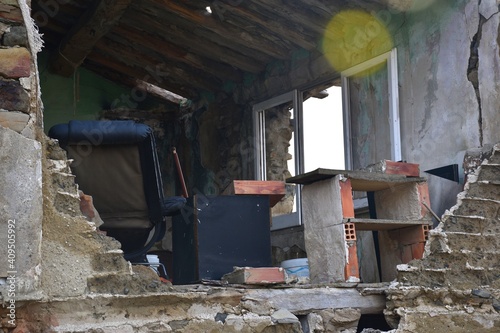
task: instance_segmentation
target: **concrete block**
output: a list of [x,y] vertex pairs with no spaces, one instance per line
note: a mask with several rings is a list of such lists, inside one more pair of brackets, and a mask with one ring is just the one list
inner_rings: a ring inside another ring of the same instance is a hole
[[500,234],[500,221],[496,219],[481,217],[483,216],[466,217],[451,215],[446,215],[443,220],[443,230],[451,232],[463,232],[468,233],[489,235],[496,234]]
[[375,192],[375,198],[377,218],[382,219],[406,219],[410,220],[413,219],[417,220],[423,218],[422,213],[421,201],[418,183],[410,183],[397,186],[393,186],[388,189]]
[[480,251],[478,252],[492,251],[500,248],[500,238],[496,235],[482,235],[478,234],[456,233],[448,232],[447,235],[448,244],[449,248],[453,251]]
[[[8,271],[17,271],[17,300],[22,299],[27,294],[34,291],[38,287],[40,271],[36,269],[41,261],[40,245],[42,232],[41,228],[43,212],[42,199],[42,148],[39,142],[29,139],[11,130],[0,126],[0,159],[2,163],[0,170],[0,245],[0,257],[5,259],[0,261],[0,277],[5,277]],[[15,260],[12,267],[8,261],[7,244],[11,244],[8,240],[8,229],[14,230]],[[4,294],[2,290],[5,285],[0,287],[0,293]]]
[[344,281],[344,269],[346,262],[346,248],[344,238],[345,232],[342,217],[341,192],[339,182],[341,176],[337,176],[326,180],[317,182],[304,186],[303,191],[303,213],[305,245],[309,261],[310,279],[311,283],[324,283]]
[[493,200],[500,200],[500,183],[493,182],[487,181],[478,181],[474,183],[469,183],[469,188],[466,196],[472,198],[477,198]]
[[453,214],[459,216],[481,216],[486,218],[495,219],[500,216],[500,202],[495,200],[487,200],[468,197],[461,199],[461,204],[451,211]]
[[481,165],[480,173],[478,177],[479,182],[480,181],[500,181],[500,165],[488,164],[485,164]]

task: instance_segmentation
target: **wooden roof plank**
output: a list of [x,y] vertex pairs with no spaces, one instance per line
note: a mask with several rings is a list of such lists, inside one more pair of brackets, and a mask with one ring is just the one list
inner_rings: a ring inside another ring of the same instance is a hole
[[126,24],[139,26],[148,31],[163,31],[167,28],[171,32],[160,36],[165,40],[175,45],[182,46],[194,54],[203,56],[216,61],[222,62],[246,72],[254,73],[258,73],[265,69],[266,63],[258,61],[250,56],[242,54],[216,44],[209,43],[204,39],[197,36],[177,26],[169,25],[143,13],[136,12],[133,16],[124,15],[123,20]]
[[[178,1],[168,0],[149,0],[156,4],[159,9],[172,13],[174,22],[180,25],[189,26],[195,30],[195,33],[215,43],[238,50],[245,50],[252,49],[254,53],[264,53],[272,58],[285,59],[289,57],[290,50],[287,48],[280,48],[277,43],[270,41],[266,41],[263,37],[268,32],[262,31],[257,35],[250,35],[248,30],[243,27],[234,25],[227,21],[222,21],[217,18],[217,15],[205,15],[198,11],[193,11]],[[218,6],[225,7],[226,5],[222,2],[217,2]]]
[[83,62],[85,58],[92,50],[94,46],[99,40],[103,36],[110,30],[112,26],[118,22],[120,18],[133,0],[107,0],[103,1],[96,1],[84,13],[79,20],[62,40],[51,61],[51,66],[55,73],[65,76],[71,76],[77,67]]
[[87,59],[96,64],[104,67],[132,78],[141,78],[143,81],[148,82],[165,89],[187,98],[194,100],[198,98],[198,92],[191,87],[181,86],[166,80],[159,80],[150,74],[145,68],[141,68],[123,63],[112,57],[101,55],[96,52],[94,52],[88,55]]
[[[133,49],[127,49],[126,45],[116,42],[106,38],[99,42],[95,46],[95,50],[112,57],[117,60],[122,61],[123,63],[145,68],[149,73],[150,76],[154,76],[157,81],[167,81],[175,82],[182,86],[189,85],[198,89],[209,91],[213,91],[221,86],[221,82],[213,78],[208,78],[203,75],[191,73],[189,68],[183,68],[179,66],[167,66],[162,60],[146,54],[138,52]],[[139,80],[143,77],[137,77]]]
[[155,52],[169,60],[176,62],[183,63],[197,69],[204,71],[213,76],[218,77],[224,81],[228,80],[238,82],[242,81],[242,73],[236,69],[226,64],[214,61],[210,59],[194,54],[186,49],[179,46],[163,40],[157,37],[133,27],[122,24],[113,27],[112,33],[108,37],[112,39],[114,34],[121,36],[130,43],[140,48],[147,49],[151,52]]
[[285,40],[305,49],[313,49],[317,47],[317,43],[310,38],[292,28],[290,24],[285,25],[281,24],[275,20],[269,20],[261,17],[255,13],[241,6],[232,6],[219,1],[218,6],[222,7],[227,12],[240,16],[253,23],[259,25],[261,29],[267,30],[278,36],[280,39]]

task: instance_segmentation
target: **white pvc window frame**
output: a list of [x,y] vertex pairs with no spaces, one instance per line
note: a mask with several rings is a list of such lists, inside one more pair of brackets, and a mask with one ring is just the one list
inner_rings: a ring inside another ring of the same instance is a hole
[[399,104],[398,74],[397,55],[397,49],[395,48],[390,51],[380,55],[365,62],[359,64],[341,72],[342,92],[343,117],[344,127],[344,144],[346,169],[352,169],[353,165],[351,127],[350,93],[349,88],[349,78],[357,74],[383,63],[387,63],[388,77],[389,118],[390,128],[391,156],[391,160],[396,161],[402,160],[400,127]]
[[[291,91],[256,104],[252,106],[254,127],[254,140],[255,148],[254,152],[255,160],[255,176],[257,180],[267,180],[266,142],[265,141],[265,112],[266,110],[291,101],[293,110],[294,142],[295,171],[297,175],[302,174],[304,170],[303,156],[302,123],[303,116],[302,111],[302,93],[298,90]],[[299,225],[302,223],[301,212],[301,185],[296,185],[296,195],[297,211],[294,213],[275,218],[273,217],[272,230],[276,230]],[[284,216],[288,216],[285,220]]]

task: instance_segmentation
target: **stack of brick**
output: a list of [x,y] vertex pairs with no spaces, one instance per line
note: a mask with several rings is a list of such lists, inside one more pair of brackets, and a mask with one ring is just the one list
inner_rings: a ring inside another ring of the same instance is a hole
[[[434,327],[438,331],[469,332],[473,331],[490,332],[497,332],[500,325],[500,301],[500,249],[500,174],[500,144],[497,144],[474,174],[469,175],[463,192],[458,195],[458,204],[445,213],[439,226],[434,230],[430,231],[429,240],[426,245],[424,258],[398,267],[398,281],[389,291],[389,300],[386,315],[394,325],[401,316],[398,332],[405,332],[411,328],[415,331],[429,331],[427,327]],[[422,330],[414,329],[422,325]]]

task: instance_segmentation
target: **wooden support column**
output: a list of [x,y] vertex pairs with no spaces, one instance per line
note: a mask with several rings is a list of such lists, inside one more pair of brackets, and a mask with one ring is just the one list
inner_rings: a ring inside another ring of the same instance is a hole
[[64,76],[71,76],[92,50],[97,41],[106,34],[120,19],[122,15],[133,0],[100,0],[94,2],[62,40],[57,50],[53,55],[51,62],[52,70],[57,74]]
[[349,256],[347,253],[344,225],[342,217],[341,188],[340,190],[341,176],[339,175],[332,178],[305,185],[302,192],[302,210],[304,225],[304,237],[306,250],[308,257],[310,276],[310,280],[312,284],[337,282],[345,281],[345,273],[346,261]]

